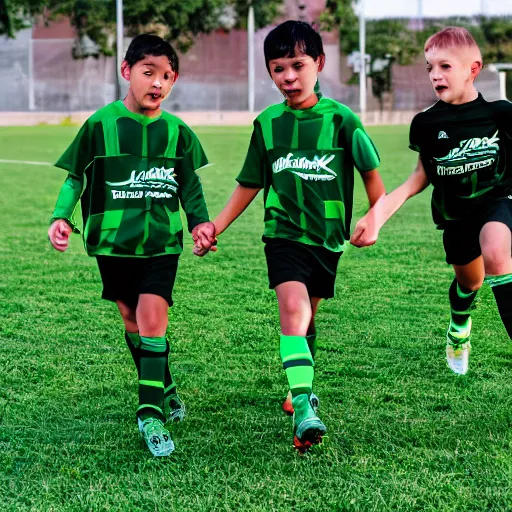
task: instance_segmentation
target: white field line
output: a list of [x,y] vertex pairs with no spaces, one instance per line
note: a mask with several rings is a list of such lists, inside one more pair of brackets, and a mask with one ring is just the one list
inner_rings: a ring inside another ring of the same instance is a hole
[[35,165],[51,166],[55,165],[53,163],[45,162],[26,161],[20,160],[14,160],[0,159],[0,163],[11,164]]

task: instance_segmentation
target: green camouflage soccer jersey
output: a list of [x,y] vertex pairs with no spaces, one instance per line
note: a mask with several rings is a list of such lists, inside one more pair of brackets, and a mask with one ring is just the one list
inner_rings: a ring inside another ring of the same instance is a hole
[[264,237],[288,239],[310,245],[324,247],[332,251],[341,252],[349,236],[353,202],[354,166],[361,172],[375,169],[380,163],[377,150],[363,128],[357,116],[347,107],[331,99],[322,98],[314,107],[303,110],[295,110],[283,103],[269,107],[256,118],[248,152],[243,168],[236,180],[243,186],[264,189],[265,216]]
[[475,100],[464,104],[452,105],[439,101],[425,111],[415,116],[410,127],[410,147],[419,153],[428,178],[434,188],[432,196],[432,210],[434,222],[441,228],[451,221],[470,220],[479,214],[489,203],[512,193],[512,103],[505,101],[486,102],[480,94]]
[[62,218],[72,221],[72,215],[80,194],[84,228],[84,244],[89,255],[101,255],[146,257],[182,253],[183,230],[179,208],[180,203],[187,216],[189,231],[198,224],[209,219],[199,178],[194,171],[207,164],[207,159],[196,136],[180,119],[165,112],[158,118],[154,119],[129,111],[120,100],[101,109],[88,119],[73,142],[55,165],[70,172],[61,192],[52,219]]

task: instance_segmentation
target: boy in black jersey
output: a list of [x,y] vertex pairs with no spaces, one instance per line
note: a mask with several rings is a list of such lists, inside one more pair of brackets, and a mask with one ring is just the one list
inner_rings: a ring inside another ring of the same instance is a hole
[[511,256],[512,202],[512,103],[506,101],[486,102],[474,86],[474,81],[483,67],[479,47],[466,29],[451,26],[428,38],[424,49],[429,77],[439,101],[413,119],[410,130],[410,148],[420,153],[417,168],[405,183],[383,198],[359,221],[351,239],[352,244],[360,247],[375,244],[380,228],[408,199],[425,189],[429,184],[433,184],[432,205],[433,218],[439,229],[444,230],[443,239],[447,262],[453,265],[455,276],[449,291],[451,318],[447,336],[447,363],[456,374],[465,374],[468,369],[471,324],[470,307],[484,280],[492,287],[501,317],[508,334],[512,337],[512,260]]

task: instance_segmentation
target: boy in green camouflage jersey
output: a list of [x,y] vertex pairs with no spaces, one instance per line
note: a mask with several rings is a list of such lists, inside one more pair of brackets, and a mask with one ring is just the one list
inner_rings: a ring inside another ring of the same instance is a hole
[[170,93],[179,73],[179,60],[173,48],[157,36],[143,34],[133,39],[122,64],[122,76],[131,83],[126,98],[108,105],[91,116],[82,127],[74,141],[55,165],[69,172],[59,195],[49,231],[49,239],[56,250],[64,251],[68,248],[70,232],[77,231],[73,218],[74,210],[80,198],[84,225],[83,236],[87,254],[96,257],[103,283],[103,298],[116,302],[126,329],[125,338],[137,368],[139,383],[139,405],[137,412],[139,429],[153,456],[167,456],[173,451],[174,446],[164,420],[181,420],[184,413],[184,406],[177,393],[168,365],[169,345],[165,336],[168,323],[168,309],[172,304],[172,290],[176,275],[179,256],[183,248],[183,229],[179,211],[180,203],[186,214],[189,230],[208,248],[214,225],[209,220],[200,182],[195,171],[207,164],[207,159],[195,134],[179,119],[161,110],[161,103]]
[[264,46],[266,64],[271,77],[285,98],[283,103],[269,107],[257,117],[244,166],[237,179],[239,183],[227,205],[214,221],[217,235],[221,234],[248,206],[260,190],[264,190],[264,239],[270,285],[276,291],[281,323],[280,353],[291,393],[283,406],[286,411],[294,413],[294,446],[303,452],[321,440],[327,429],[317,415],[318,398],[312,394],[316,334],[314,320],[321,298],[333,298],[337,264],[349,237],[353,198],[354,166],[360,171],[371,206],[384,194],[384,187],[376,168],[379,164],[378,153],[356,116],[344,105],[315,93],[314,87],[325,60],[321,38],[308,24],[289,20],[268,33]]
[[467,30],[459,27],[450,27],[433,35],[425,44],[425,56],[430,79],[439,101],[413,119],[410,131],[410,148],[420,153],[417,168],[405,183],[379,201],[357,225],[352,240],[356,246],[365,246],[374,243],[382,226],[405,201],[425,189],[430,182],[433,186],[432,209],[434,221],[443,232],[443,240],[447,262],[453,265],[455,276],[449,290],[451,317],[447,335],[446,357],[449,367],[457,374],[465,374],[468,370],[471,324],[470,309],[478,290],[486,279],[492,288],[503,323],[508,333],[512,338],[512,262],[511,251],[512,235],[512,103],[506,101],[486,102],[475,88],[474,81],[482,67],[482,56],[476,43]]

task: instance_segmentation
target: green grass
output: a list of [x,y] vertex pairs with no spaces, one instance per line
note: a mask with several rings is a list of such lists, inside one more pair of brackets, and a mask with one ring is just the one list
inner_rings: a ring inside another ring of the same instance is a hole
[[[278,355],[278,315],[273,291],[268,290],[262,242],[262,201],[261,196],[219,241],[219,252],[202,259],[192,257],[189,239],[180,266],[170,318],[173,367],[189,412],[184,423],[172,428],[177,450],[166,460],[152,459],[137,435],[134,413],[137,402],[136,374],[122,336],[123,328],[113,305],[100,300],[101,285],[94,259],[86,257],[77,235],[65,255],[50,249],[46,238],[47,222],[65,173],[52,167],[0,163],[0,307],[0,511],[81,511],[85,510],[168,511],[456,511],[511,510],[512,351],[489,289],[482,289],[474,317],[473,351],[468,375],[458,379],[445,367],[444,343],[449,314],[447,292],[453,271],[444,263],[441,236],[430,219],[428,192],[410,201],[386,226],[377,245],[366,250],[349,249],[340,262],[335,299],[322,304],[318,317],[319,345],[315,389],[322,401],[320,413],[330,432],[323,445],[302,457],[292,450],[291,420],[279,410],[287,388]],[[199,128],[197,132],[212,162],[217,164],[201,173],[211,214],[217,214],[230,194],[247,149],[250,128]],[[77,127],[0,128],[0,159],[54,162],[71,141]],[[406,127],[377,127],[369,130],[384,159],[381,169],[388,190],[399,184],[414,167],[415,154],[407,149]],[[358,178],[354,217],[359,218],[367,204]]]

